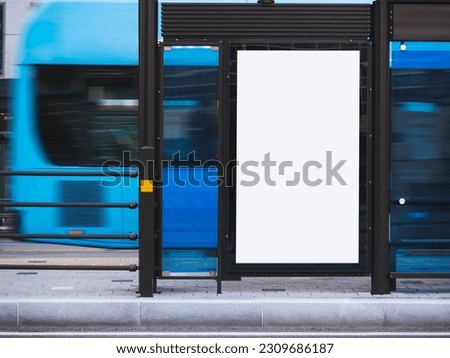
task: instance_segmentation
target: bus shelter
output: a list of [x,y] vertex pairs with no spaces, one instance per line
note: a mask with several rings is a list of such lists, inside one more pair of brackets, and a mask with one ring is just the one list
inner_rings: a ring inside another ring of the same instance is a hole
[[[139,270],[139,291],[142,297],[154,295],[158,279],[215,279],[220,293],[222,280],[235,280],[245,276],[264,276],[371,275],[373,294],[383,294],[395,289],[395,279],[405,277],[450,277],[449,201],[450,163],[448,119],[450,104],[450,5],[448,1],[379,0],[370,5],[334,4],[279,4],[262,0],[257,4],[162,4],[161,27],[164,41],[158,43],[158,1],[140,0],[139,8],[139,158],[127,162],[133,169],[117,176],[139,177],[139,203],[71,202],[26,202],[2,203],[2,207],[105,207],[139,209],[139,232],[118,235],[2,233],[0,237],[25,238],[86,238],[139,240],[139,265],[132,265],[129,270]],[[61,172],[22,171],[2,171],[0,175],[35,176],[62,176]],[[48,269],[92,269],[92,266],[52,266]],[[74,176],[99,176],[97,172],[70,172]],[[195,270],[189,271],[188,260],[195,260]]]
[[[372,294],[383,294],[395,289],[395,279],[401,277],[450,277],[448,195],[449,175],[448,128],[450,48],[450,3],[446,1],[377,1],[370,5],[280,4],[262,1],[258,4],[162,4],[162,27],[164,42],[157,43],[157,1],[140,1],[140,43],[141,103],[141,159],[159,163],[166,148],[161,140],[171,85],[167,75],[167,52],[181,48],[192,51],[207,47],[217,52],[217,86],[207,101],[217,104],[217,154],[198,158],[198,166],[208,171],[213,195],[217,195],[217,268],[208,278],[217,280],[219,293],[221,281],[252,275],[372,275]],[[144,296],[151,296],[156,289],[156,279],[178,277],[164,272],[161,257],[164,229],[159,209],[163,204],[164,185],[157,165],[155,170],[146,169],[145,185],[141,186],[140,292]],[[203,173],[199,186],[208,184]]]

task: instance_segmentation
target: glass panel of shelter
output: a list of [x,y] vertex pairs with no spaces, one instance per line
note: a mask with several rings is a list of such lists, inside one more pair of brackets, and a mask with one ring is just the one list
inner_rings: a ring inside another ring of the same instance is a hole
[[163,130],[164,134],[163,149],[164,154],[162,200],[163,204],[162,221],[162,277],[181,276],[188,274],[199,276],[215,276],[217,272],[218,220],[218,168],[207,163],[217,159],[218,131],[218,68],[219,56],[217,48],[208,47],[175,46],[164,48],[163,61]]
[[441,273],[450,273],[450,42],[392,42],[390,52],[391,76],[391,157],[390,218],[390,272]]

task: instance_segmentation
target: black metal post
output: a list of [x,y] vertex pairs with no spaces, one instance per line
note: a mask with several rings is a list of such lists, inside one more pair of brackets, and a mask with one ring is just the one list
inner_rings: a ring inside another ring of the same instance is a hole
[[373,200],[372,255],[372,275],[371,294],[385,294],[390,292],[389,269],[389,183],[390,161],[390,87],[389,56],[390,12],[388,0],[379,0],[374,3],[374,70],[374,105],[373,128],[373,175],[372,196]]
[[229,67],[230,59],[230,42],[220,42],[219,79],[219,131],[218,136],[219,140],[218,153],[218,158],[221,164],[219,167],[219,177],[221,181],[219,185],[218,232],[218,292],[221,292],[221,281],[241,280],[240,274],[229,272],[228,267],[229,251],[230,211],[230,189],[226,183],[229,179],[228,165],[231,161],[231,155],[230,142],[231,138],[230,117],[231,106],[229,90],[230,84],[230,80],[229,75],[230,71]]
[[219,117],[218,136],[218,158],[222,165],[219,165],[218,170],[219,181],[218,194],[218,251],[217,255],[218,259],[217,266],[217,294],[222,293],[222,285],[223,273],[227,271],[226,260],[228,224],[228,204],[226,186],[224,182],[225,178],[225,170],[228,159],[228,140],[226,139],[229,134],[228,117],[228,113],[229,103],[227,94],[229,85],[227,77],[228,71],[228,59],[229,57],[228,44],[221,41],[219,44]]
[[[8,138],[7,117],[4,113],[0,113],[0,171],[7,171],[7,158]],[[6,199],[7,195],[7,191],[6,189],[7,185],[6,178],[0,175],[0,199],[2,200]],[[0,212],[4,212],[4,208],[0,208]]]
[[140,236],[139,247],[139,292],[142,297],[152,297],[154,292],[155,272],[155,251],[157,227],[156,215],[158,210],[154,183],[157,154],[157,110],[158,48],[157,43],[158,21],[158,0],[139,0],[139,130],[139,159],[141,163],[139,198],[139,231]]

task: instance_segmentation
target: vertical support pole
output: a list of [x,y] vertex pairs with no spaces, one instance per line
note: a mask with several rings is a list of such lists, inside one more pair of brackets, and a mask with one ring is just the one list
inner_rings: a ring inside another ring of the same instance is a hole
[[[0,112],[0,171],[7,171],[7,159],[8,137],[7,135],[8,131],[7,120],[7,116]],[[2,175],[0,178],[0,199],[4,201],[7,197],[6,188],[6,180],[7,182],[6,176]],[[3,213],[5,210],[4,206],[0,208],[0,213]]]
[[228,159],[227,151],[228,145],[227,137],[228,133],[228,100],[226,95],[228,83],[227,79],[228,61],[228,48],[224,42],[220,42],[219,47],[219,115],[218,138],[218,158],[221,165],[218,166],[218,176],[219,180],[218,185],[218,247],[218,270],[217,293],[221,293],[221,284],[223,277],[223,273],[226,272],[226,259],[228,223],[228,208],[226,187],[225,182],[225,170]]
[[139,232],[140,236],[139,247],[139,292],[142,297],[153,297],[155,282],[155,270],[157,219],[157,199],[154,182],[157,156],[157,109],[158,49],[157,42],[158,20],[158,0],[139,0],[139,158],[140,162],[139,195]]
[[372,273],[371,294],[388,294],[390,289],[389,272],[389,184],[390,162],[390,83],[389,60],[390,9],[388,0],[379,0],[374,3],[374,85],[373,150],[373,191],[372,196],[373,200],[372,261],[371,269]]

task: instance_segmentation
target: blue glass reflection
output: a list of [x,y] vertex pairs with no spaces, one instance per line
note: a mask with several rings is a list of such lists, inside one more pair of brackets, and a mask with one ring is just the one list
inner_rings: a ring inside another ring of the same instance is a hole
[[391,271],[400,272],[450,272],[450,43],[424,42],[391,42],[391,197],[390,220]]
[[163,172],[163,190],[162,241],[163,257],[162,268],[163,272],[182,273],[194,272],[198,274],[217,271],[218,202],[217,167],[201,165],[208,161],[217,159],[218,126],[218,51],[212,48],[200,47],[174,47],[164,50],[164,95],[163,124],[164,138],[163,149],[165,162]]

